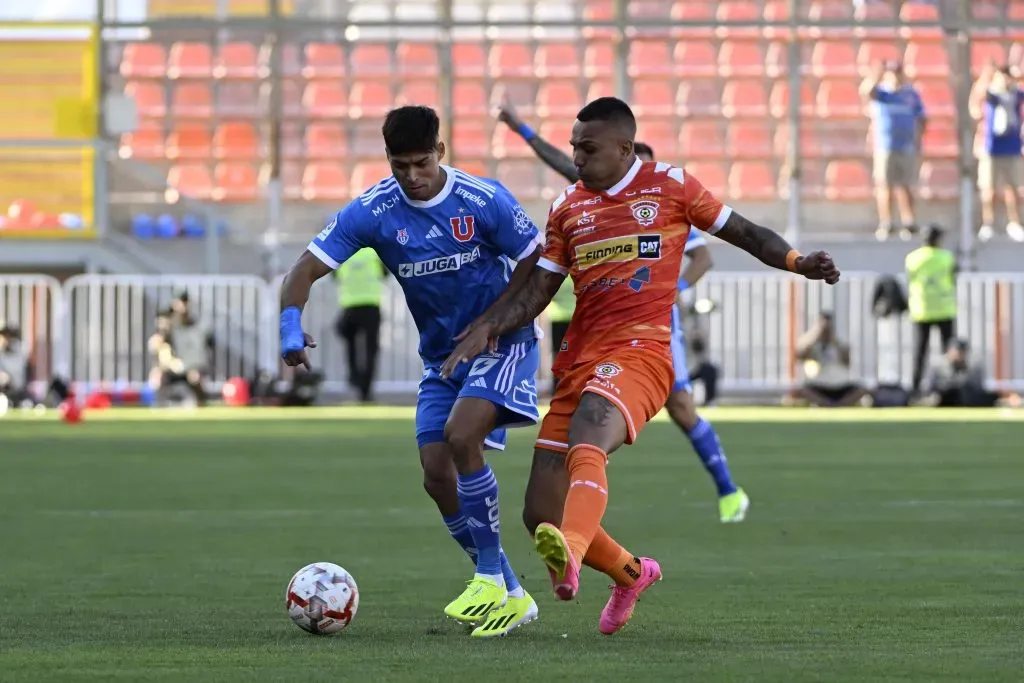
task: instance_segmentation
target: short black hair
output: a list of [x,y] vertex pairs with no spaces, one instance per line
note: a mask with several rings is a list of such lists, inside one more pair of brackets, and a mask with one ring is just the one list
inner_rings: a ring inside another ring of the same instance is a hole
[[638,155],[645,155],[651,157],[652,160],[656,158],[655,154],[653,150],[648,144],[641,142],[634,142],[634,152]]
[[928,225],[925,231],[925,243],[933,247],[938,245],[944,236],[945,230],[941,225],[933,224]]
[[437,113],[430,107],[416,105],[399,107],[388,112],[381,128],[386,147],[390,154],[404,154],[432,152],[438,148],[440,123]]
[[602,97],[592,101],[583,107],[577,115],[577,120],[582,122],[599,121],[605,121],[621,127],[624,134],[631,140],[636,136],[636,119],[629,105],[616,97]]

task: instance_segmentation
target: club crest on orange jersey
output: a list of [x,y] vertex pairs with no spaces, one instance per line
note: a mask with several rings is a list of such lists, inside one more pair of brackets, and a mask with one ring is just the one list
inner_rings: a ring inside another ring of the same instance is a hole
[[659,208],[658,202],[649,200],[642,200],[633,203],[631,206],[632,213],[636,221],[643,227],[647,227],[652,225],[657,217]]
[[605,362],[596,366],[595,370],[595,374],[600,377],[614,377],[620,374],[622,370],[620,366],[615,363],[609,362]]

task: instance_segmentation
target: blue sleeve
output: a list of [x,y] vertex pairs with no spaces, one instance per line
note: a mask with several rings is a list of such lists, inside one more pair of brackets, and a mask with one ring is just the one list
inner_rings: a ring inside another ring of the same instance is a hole
[[369,219],[365,215],[365,209],[354,201],[332,217],[325,227],[308,245],[307,249],[332,269],[336,269],[363,247],[370,247],[368,236]]
[[491,216],[489,241],[493,244],[506,256],[515,261],[521,260],[532,253],[541,243],[540,233],[534,222],[507,189],[499,184],[494,196]]
[[924,105],[923,100],[920,94],[915,89],[915,118],[925,118],[926,111]]

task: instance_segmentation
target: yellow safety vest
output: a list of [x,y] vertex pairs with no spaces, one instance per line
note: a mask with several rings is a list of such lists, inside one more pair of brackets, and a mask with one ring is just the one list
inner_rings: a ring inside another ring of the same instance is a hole
[[335,274],[337,281],[339,300],[340,306],[344,309],[360,306],[379,306],[381,301],[383,286],[383,267],[375,251],[369,248],[363,248],[342,264]]
[[571,320],[575,307],[575,300],[574,287],[571,277],[566,277],[546,309],[547,314],[551,322],[562,323],[566,323]]
[[905,266],[908,279],[908,304],[911,320],[915,322],[928,322],[955,319],[957,311],[956,288],[955,278],[956,262],[954,254],[946,249],[924,246],[913,251],[906,257]]

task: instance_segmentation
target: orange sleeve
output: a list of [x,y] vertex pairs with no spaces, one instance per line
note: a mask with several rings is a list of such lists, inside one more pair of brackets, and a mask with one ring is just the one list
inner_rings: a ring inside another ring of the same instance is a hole
[[706,189],[696,177],[686,174],[680,189],[680,197],[685,217],[691,225],[703,231],[713,234],[723,227],[732,212],[731,208],[725,205]]
[[566,237],[562,229],[562,222],[561,218],[564,213],[553,209],[549,214],[545,232],[545,245],[538,265],[547,270],[563,274],[568,274],[571,264]]

